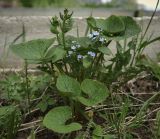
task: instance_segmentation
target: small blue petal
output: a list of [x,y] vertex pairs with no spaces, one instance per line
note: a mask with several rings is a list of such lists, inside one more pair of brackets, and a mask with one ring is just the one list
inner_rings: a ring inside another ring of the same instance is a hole
[[97,56],[96,55],[94,52],[90,55],[93,57]]
[[77,55],[77,59],[79,60],[83,58],[83,56],[81,55]]
[[99,36],[99,32],[95,31],[96,32],[92,32],[93,36]]

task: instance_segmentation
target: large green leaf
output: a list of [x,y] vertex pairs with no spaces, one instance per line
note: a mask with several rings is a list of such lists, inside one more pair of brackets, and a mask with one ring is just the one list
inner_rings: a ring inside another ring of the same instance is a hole
[[120,40],[132,37],[137,35],[141,32],[141,28],[140,27],[136,22],[137,21],[133,20],[133,18],[128,16],[121,16],[119,17],[123,20],[125,27],[125,29],[123,33],[116,36],[111,36],[106,38],[113,40],[111,39],[116,40],[118,40],[116,41]]
[[79,130],[83,127],[78,123],[74,123],[66,124],[67,120],[71,119],[72,117],[72,111],[70,107],[66,106],[59,106],[61,107],[57,107],[48,112],[48,113],[44,118],[43,122],[44,126],[48,127],[47,128],[59,133],[68,133]]
[[88,46],[92,44],[92,42],[90,38],[86,37],[80,37],[76,38],[78,37],[68,35],[68,37],[67,35],[65,39],[66,41],[66,47],[69,48],[74,45],[73,42],[75,42],[75,43],[80,45],[80,48],[84,49],[82,48],[88,48]]
[[126,16],[115,16],[113,15],[106,19],[98,19],[90,18],[86,21],[88,21],[88,25],[94,29],[94,30],[98,30],[98,29],[102,30],[103,34],[106,36],[107,40],[121,40],[127,38],[132,37],[139,34],[141,32],[141,28],[140,27],[132,17]]
[[78,98],[79,101],[83,104],[87,106],[92,106],[102,102],[108,97],[109,93],[109,92],[106,86],[103,84],[97,81],[89,79],[86,79],[82,82],[81,87],[82,91],[84,92],[86,97],[81,96],[79,97]]
[[73,78],[66,75],[60,75],[57,80],[56,87],[57,85],[58,90],[64,93],[65,95],[75,97],[80,95],[81,93],[81,88],[79,82]]
[[90,27],[95,28],[97,27],[96,22],[96,21],[93,17],[89,17],[88,19],[87,17],[87,23]]
[[123,32],[125,30],[125,26],[123,20],[118,16],[113,15],[108,18],[106,19],[95,19],[92,17],[88,18],[87,21],[88,25],[94,29],[100,29],[108,36],[112,35],[112,36],[119,33]]
[[45,56],[46,53],[55,40],[56,39],[51,38],[53,39],[39,39],[30,41],[23,43],[13,45],[10,47],[13,52],[17,55],[23,59],[28,60],[29,62],[33,61],[38,63],[41,62],[41,61],[46,59]]
[[106,24],[105,28],[101,28],[109,35],[114,35],[115,33],[115,35],[124,31],[125,29],[125,25],[123,21],[120,17],[114,15],[110,16],[107,20],[106,18],[105,23]]
[[57,47],[52,47],[46,52],[45,57],[45,59],[51,59],[53,63],[54,62],[55,62],[59,60],[64,58],[66,54],[66,52],[63,48]]
[[81,37],[77,38],[77,40],[78,44],[79,43],[81,47],[87,48],[88,46],[92,44],[92,41],[87,37]]
[[136,21],[132,19],[134,18],[127,16],[122,16],[120,17],[124,22],[125,26],[125,30],[124,37],[127,38],[137,35],[141,32],[141,28],[140,27],[136,22]]

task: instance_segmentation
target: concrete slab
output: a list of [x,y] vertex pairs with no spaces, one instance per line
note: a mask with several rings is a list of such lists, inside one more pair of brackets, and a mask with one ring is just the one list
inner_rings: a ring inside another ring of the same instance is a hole
[[[4,67],[8,68],[15,67],[21,67],[22,65],[22,61],[17,57],[10,52],[8,51],[8,47],[11,42],[19,35],[22,33],[23,24],[24,25],[26,33],[26,40],[30,40],[40,38],[50,38],[54,36],[50,33],[49,26],[49,19],[52,17],[50,16],[2,16],[0,18],[0,67]],[[78,26],[80,34],[80,36],[83,36],[85,32],[86,27],[85,18],[81,17],[82,18],[75,18],[75,21],[73,29],[69,34],[75,36],[76,34],[77,26]],[[152,37],[160,36],[160,17],[155,17],[153,21],[147,34],[147,37],[150,37],[150,35],[154,35]],[[157,57],[156,56],[156,53],[160,52],[160,42],[156,42],[151,46],[147,48],[146,53],[153,58]],[[138,23],[142,26],[143,30],[143,32],[148,23],[150,18],[148,17],[144,17],[142,18],[138,18],[136,19]],[[110,47],[114,50],[114,45]]]

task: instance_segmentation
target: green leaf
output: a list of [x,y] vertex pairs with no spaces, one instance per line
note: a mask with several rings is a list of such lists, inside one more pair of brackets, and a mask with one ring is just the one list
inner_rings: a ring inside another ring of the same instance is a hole
[[7,139],[11,139],[11,137],[14,138],[15,135],[17,130],[18,130],[19,125],[21,122],[21,113],[19,109],[11,105],[10,106],[6,106],[0,107],[0,131],[1,129],[3,133],[5,131],[8,136],[11,136],[10,138]]
[[118,41],[121,40],[132,37],[137,35],[141,32],[141,28],[140,27],[136,22],[136,21],[132,19],[134,18],[127,16],[120,16],[121,20],[124,22],[125,28],[124,32],[116,36],[113,36],[107,37],[107,39],[114,40]]
[[110,134],[105,135],[103,134],[103,130],[101,126],[100,125],[96,125],[95,129],[93,131],[92,135],[92,139],[115,139],[115,136],[113,135],[108,135]]
[[64,58],[66,54],[66,51],[63,49],[59,47],[51,47],[46,53],[45,55],[45,59],[51,59],[53,63],[54,62],[55,62],[59,60]]
[[44,126],[45,126],[49,129],[59,133],[68,133],[79,130],[83,127],[78,123],[74,123],[66,124],[66,120],[67,121],[72,118],[72,111],[70,107],[66,106],[59,106],[61,107],[57,107],[48,112],[46,116],[44,118],[43,122]]
[[104,101],[109,95],[109,92],[106,86],[103,84],[97,81],[89,79],[86,79],[82,82],[81,87],[82,91],[84,92],[85,96],[87,95],[87,97],[83,97],[84,96],[78,97],[78,99],[82,104],[83,104],[87,106],[92,106]]
[[125,25],[123,21],[120,17],[113,15],[111,16],[105,20],[105,24],[106,24],[105,28],[101,28],[110,36],[111,35],[112,36],[122,32],[125,30]]
[[15,107],[11,106],[2,106],[4,107],[0,107],[0,127],[2,123],[5,122],[6,122],[6,121],[8,117],[9,116],[15,111]]
[[107,55],[111,55],[112,54],[111,50],[107,47],[99,47],[98,50],[104,54]]
[[93,131],[93,135],[98,136],[103,136],[103,130],[101,126],[99,125],[97,125]]
[[38,103],[36,107],[41,109],[42,112],[45,112],[47,110],[48,106],[55,104],[55,103],[54,99],[47,95],[43,96],[41,101]]
[[90,40],[88,37],[79,37],[77,40],[77,41],[80,45],[81,47],[88,48],[88,46],[92,44],[91,38]]
[[160,41],[160,37],[157,37],[151,40],[147,40],[143,41],[141,45],[139,46],[138,51],[140,51],[148,46],[151,46],[149,45],[157,41]]
[[126,16],[115,16],[113,15],[108,18],[106,19],[92,19],[92,26],[94,30],[101,29],[103,33],[109,41],[110,40],[114,40],[118,41],[121,40],[138,35],[141,31],[141,30],[140,26],[135,22],[137,21],[134,21],[132,17]]
[[124,22],[125,28],[124,32],[119,34],[120,35],[107,37],[107,39],[119,41],[120,40],[126,39],[137,35],[141,32],[141,29],[139,25],[137,24],[135,20],[132,19],[134,18],[127,16],[120,16],[120,19]]
[[105,31],[106,27],[106,19],[96,19],[96,27],[103,30],[104,29]]
[[150,58],[146,56],[144,56],[140,59],[139,59],[138,63],[139,62],[138,64],[141,65],[145,66],[144,67],[149,69],[153,74],[154,76],[160,80],[160,65],[156,62],[154,61]]
[[[12,45],[11,44],[11,49],[15,54],[23,59],[27,60],[32,63],[33,61],[37,63],[39,63],[44,60],[46,60],[45,55],[45,54],[48,50],[51,45],[52,45],[55,40],[55,39],[51,38],[53,39],[39,39],[30,41],[23,43]],[[49,58],[48,56],[47,58]]]
[[125,30],[124,37],[127,38],[137,35],[141,32],[141,28],[140,27],[136,22],[136,21],[132,19],[134,18],[127,16],[122,16],[120,17],[124,22],[125,26]]
[[56,85],[58,90],[64,93],[66,94],[64,95],[75,97],[80,95],[81,93],[81,88],[79,82],[73,78],[66,75],[60,75],[57,80],[57,81]]
[[90,57],[85,57],[83,60],[83,65],[85,68],[89,68],[91,66],[92,62],[93,59]]
[[87,24],[92,28],[96,28],[97,26],[96,25],[96,21],[93,17],[89,17],[88,19],[87,17]]

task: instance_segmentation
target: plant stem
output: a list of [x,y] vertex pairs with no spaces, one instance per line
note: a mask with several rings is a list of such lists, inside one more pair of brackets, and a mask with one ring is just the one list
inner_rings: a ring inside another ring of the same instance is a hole
[[27,99],[28,103],[27,101],[28,105],[28,111],[30,114],[30,97],[29,86],[28,73],[28,64],[26,59],[25,61],[25,75],[26,89]]
[[148,31],[151,24],[154,16],[157,10],[159,4],[159,0],[158,0],[154,11],[148,24],[144,34],[142,38],[142,42],[143,40],[146,35],[147,31]]
[[[63,30],[65,27],[65,20],[63,20],[62,27],[61,26],[62,34],[62,38],[64,49],[66,50],[65,35],[64,30]],[[68,69],[66,63],[64,63],[65,69],[68,74]]]

